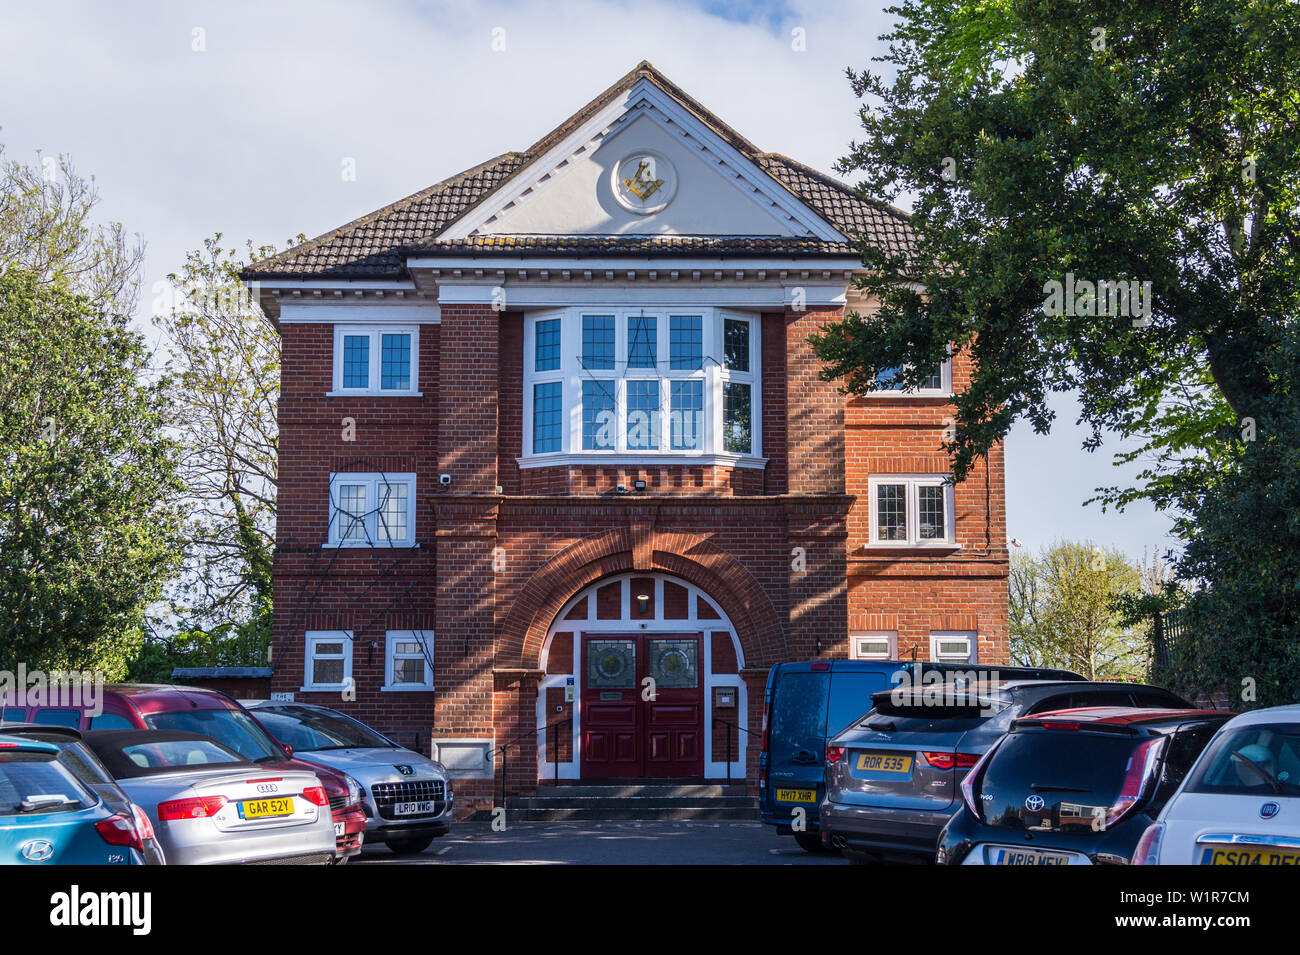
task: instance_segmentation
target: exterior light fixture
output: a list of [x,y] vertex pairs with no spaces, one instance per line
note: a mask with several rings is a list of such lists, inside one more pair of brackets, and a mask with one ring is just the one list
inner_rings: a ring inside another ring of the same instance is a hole
[[639,613],[644,614],[648,612],[650,597],[648,594],[638,594],[636,598],[638,605],[638,609]]

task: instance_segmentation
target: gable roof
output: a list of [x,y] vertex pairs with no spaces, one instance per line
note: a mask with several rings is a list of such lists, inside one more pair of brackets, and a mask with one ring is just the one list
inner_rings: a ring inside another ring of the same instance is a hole
[[851,239],[863,239],[894,254],[909,254],[914,247],[905,212],[864,196],[848,185],[776,153],[764,153],[647,63],[643,62],[522,153],[508,152],[279,254],[251,265],[240,274],[245,279],[398,279],[406,277],[405,257],[414,252],[423,257],[450,254],[548,255],[582,253],[670,257],[706,253],[739,257],[758,255],[813,256],[857,254],[856,244],[805,237],[688,235],[573,236],[485,235],[443,241],[437,236],[526,169],[578,127],[642,79],[648,79],[809,208]]

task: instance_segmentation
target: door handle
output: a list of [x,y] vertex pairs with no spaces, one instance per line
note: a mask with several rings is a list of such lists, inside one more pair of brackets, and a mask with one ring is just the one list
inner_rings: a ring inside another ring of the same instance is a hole
[[800,750],[793,754],[792,761],[799,764],[813,764],[819,762],[817,754],[807,750]]

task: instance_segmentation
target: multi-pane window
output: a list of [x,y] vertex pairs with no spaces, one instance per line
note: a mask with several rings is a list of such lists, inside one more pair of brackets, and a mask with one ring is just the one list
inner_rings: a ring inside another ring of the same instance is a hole
[[555,452],[561,449],[562,391],[562,383],[557,381],[534,384],[533,417],[533,453]]
[[657,364],[657,316],[635,315],[627,318],[628,368],[641,368],[654,369]]
[[615,382],[611,380],[583,380],[582,385],[582,450],[601,450],[614,449],[615,406]]
[[948,394],[950,390],[946,384],[946,379],[950,372],[950,362],[946,361],[923,378],[916,389],[909,389],[902,380],[902,368],[898,367],[883,369],[875,377],[876,390],[897,392],[914,395],[941,395]]
[[670,381],[670,405],[671,449],[676,450],[697,450],[701,447],[704,421],[704,383],[698,380]]
[[385,689],[433,689],[433,634],[426,631],[388,631],[387,636]]
[[874,631],[850,634],[850,658],[866,660],[896,659],[897,631]]
[[872,544],[907,546],[941,545],[950,546],[954,543],[953,526],[953,488],[941,475],[907,476],[878,475],[870,478],[870,540]]
[[630,380],[626,383],[627,391],[627,428],[626,445],[629,450],[655,450],[659,449],[661,381],[656,380]]
[[977,633],[968,631],[931,631],[931,660],[938,662],[948,662],[955,663],[964,662],[975,663],[977,658]]
[[615,365],[615,320],[613,315],[584,315],[582,321],[582,367],[586,369],[613,369]]
[[352,633],[348,631],[308,631],[305,636],[305,662],[304,689],[338,689],[347,686],[351,679],[352,645]]
[[558,319],[540,321],[536,322],[535,370],[539,372],[560,369],[561,323]]
[[335,326],[333,390],[338,393],[409,395],[417,393],[418,327],[381,327]]
[[697,370],[702,367],[703,357],[703,344],[702,317],[697,315],[671,315],[670,320],[670,368],[677,370]]
[[[524,411],[525,448],[521,463],[526,467],[545,464],[527,459],[543,455],[716,455],[753,460],[760,452],[759,324],[756,317],[712,308],[673,311],[641,308],[588,310],[576,308],[537,313],[525,324]],[[741,466],[757,466],[759,462],[744,459]]]
[[337,473],[330,477],[330,501],[329,544],[339,546],[412,546],[415,542],[415,476],[411,474],[369,474]]

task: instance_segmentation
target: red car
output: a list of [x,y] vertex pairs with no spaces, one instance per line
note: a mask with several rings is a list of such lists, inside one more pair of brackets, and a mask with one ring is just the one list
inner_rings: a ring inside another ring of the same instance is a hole
[[82,730],[117,729],[152,729],[185,731],[211,737],[249,759],[272,769],[310,771],[318,776],[328,796],[336,834],[335,863],[340,863],[361,852],[366,822],[358,784],[344,773],[293,758],[292,749],[277,742],[247,710],[225,694],[204,688],[166,685],[106,685],[100,703],[103,712],[93,713],[89,706],[3,706],[0,721],[66,726]]

